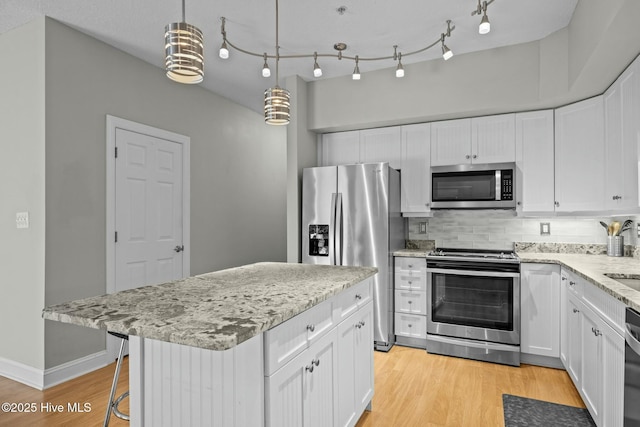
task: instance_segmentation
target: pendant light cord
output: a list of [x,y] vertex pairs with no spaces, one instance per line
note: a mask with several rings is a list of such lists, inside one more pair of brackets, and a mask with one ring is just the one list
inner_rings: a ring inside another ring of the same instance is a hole
[[280,47],[279,46],[279,39],[278,35],[279,31],[279,11],[278,0],[275,0],[276,22],[276,35],[275,39],[276,43],[276,87],[278,87],[279,83],[279,60],[280,56],[279,51]]
[[185,0],[182,0],[182,22],[186,22],[185,13]]

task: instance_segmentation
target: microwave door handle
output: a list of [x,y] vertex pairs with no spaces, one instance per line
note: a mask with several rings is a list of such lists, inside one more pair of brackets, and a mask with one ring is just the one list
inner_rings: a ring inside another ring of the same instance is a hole
[[499,201],[500,199],[501,201],[501,191],[502,185],[501,174],[501,170],[496,170],[495,173],[495,200]]
[[432,273],[451,274],[469,276],[492,277],[507,277],[516,278],[520,277],[520,273],[503,272],[485,271],[469,271],[465,270],[445,269],[431,268],[427,268],[427,274]]
[[329,252],[330,258],[329,263],[332,265],[336,265],[336,210],[336,202],[337,194],[332,192],[331,199],[330,222],[330,228],[329,237],[330,241],[329,248]]

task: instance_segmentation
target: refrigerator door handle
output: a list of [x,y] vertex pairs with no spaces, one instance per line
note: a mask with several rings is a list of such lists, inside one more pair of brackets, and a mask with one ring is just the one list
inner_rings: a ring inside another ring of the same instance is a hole
[[334,230],[335,236],[334,243],[335,241],[336,254],[335,265],[342,265],[343,260],[342,253],[343,228],[342,219],[342,193],[337,193],[335,215],[336,215],[336,219],[335,223],[336,227]]
[[336,238],[336,204],[337,194],[332,192],[331,200],[330,223],[330,233],[329,237],[330,243],[329,249],[330,261],[329,261],[331,265],[336,265],[336,244],[335,246]]

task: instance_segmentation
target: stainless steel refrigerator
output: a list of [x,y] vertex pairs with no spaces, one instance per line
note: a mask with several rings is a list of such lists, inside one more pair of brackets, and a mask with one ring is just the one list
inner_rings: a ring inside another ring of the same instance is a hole
[[404,247],[404,223],[400,213],[400,173],[385,163],[373,163],[338,166],[307,168],[303,170],[302,207],[302,263],[359,266],[375,266],[380,271],[373,277],[374,326],[375,350],[388,351],[395,342],[393,323],[393,251]]

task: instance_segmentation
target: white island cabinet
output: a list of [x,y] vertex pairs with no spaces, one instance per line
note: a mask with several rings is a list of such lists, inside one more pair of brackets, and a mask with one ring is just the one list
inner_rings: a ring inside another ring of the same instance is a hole
[[104,329],[129,335],[129,365],[130,413],[132,426],[181,426],[260,427],[353,426],[371,402],[373,395],[373,326],[372,277],[378,270],[374,268],[274,263],[259,263],[157,285],[72,302],[45,308],[43,318],[89,327]]

